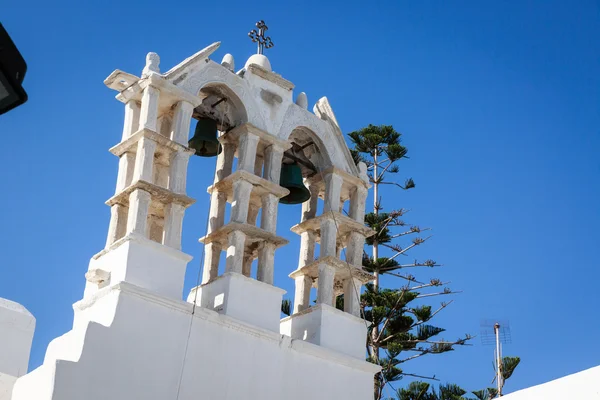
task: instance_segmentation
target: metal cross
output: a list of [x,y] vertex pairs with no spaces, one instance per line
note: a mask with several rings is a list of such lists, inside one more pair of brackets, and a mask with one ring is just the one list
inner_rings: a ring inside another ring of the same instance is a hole
[[274,44],[269,36],[265,36],[265,32],[269,29],[263,20],[261,20],[256,23],[258,30],[254,29],[248,33],[248,37],[249,36],[253,42],[257,43],[258,47],[257,50],[259,54],[263,54],[264,49],[273,48]]

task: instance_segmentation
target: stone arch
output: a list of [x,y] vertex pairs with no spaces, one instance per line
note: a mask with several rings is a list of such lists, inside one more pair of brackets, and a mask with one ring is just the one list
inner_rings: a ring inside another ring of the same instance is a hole
[[244,122],[248,122],[259,128],[264,129],[265,124],[260,114],[259,109],[248,85],[241,77],[235,74],[224,67],[212,61],[208,61],[206,65],[177,82],[178,86],[190,93],[202,97],[204,91],[211,89],[216,89],[221,90],[228,96],[235,100],[235,105],[240,111],[240,119]]
[[340,146],[346,146],[345,142],[337,136],[339,136],[334,130],[330,123],[320,119],[316,116],[292,103],[286,114],[278,134],[279,139],[288,141],[294,132],[300,131],[308,133],[318,141],[320,154],[324,155],[322,167],[336,167],[352,174],[352,168],[348,163]]
[[239,97],[227,84],[219,82],[209,82],[201,87],[198,91],[197,95],[202,99],[202,103],[195,108],[194,113],[194,117],[208,117],[215,120],[220,130],[225,132],[235,127],[248,122],[248,115],[245,105]]
[[[313,129],[305,126],[297,126],[292,130],[287,138],[288,142],[293,142],[301,146],[307,146],[303,151],[304,153],[318,169],[321,172],[332,166],[331,158],[328,151],[327,147]],[[312,141],[313,145],[309,145]]]

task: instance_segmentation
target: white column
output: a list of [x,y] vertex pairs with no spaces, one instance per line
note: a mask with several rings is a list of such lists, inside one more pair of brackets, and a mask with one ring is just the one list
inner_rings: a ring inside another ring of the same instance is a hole
[[168,189],[178,194],[185,194],[186,190],[187,170],[190,154],[185,152],[178,151],[171,154],[170,159],[169,174],[169,178]]
[[181,249],[182,227],[185,209],[182,205],[174,203],[166,204],[165,210],[164,233],[163,244],[170,247],[180,250]]
[[181,101],[177,103],[174,112],[170,131],[170,139],[187,147],[190,128],[190,124],[193,112],[193,105],[185,101]]
[[216,168],[216,173],[214,179],[214,183],[218,182],[230,175],[231,176],[234,157],[235,149],[235,145],[231,143],[221,141],[222,148],[222,152],[218,155],[217,159]]
[[160,91],[156,88],[151,86],[147,86],[143,91],[141,104],[139,125],[139,129],[148,129],[153,131],[157,131],[158,107]]
[[209,215],[209,221],[208,234],[218,229],[224,225],[225,212],[225,208],[227,199],[226,193],[216,191],[215,189],[211,195]]
[[325,263],[320,263],[319,266],[318,287],[317,298],[317,304],[326,304],[330,306],[336,306],[333,302],[334,294],[334,286],[335,268]]
[[107,248],[125,235],[127,224],[127,207],[120,204],[116,204],[111,207],[111,215],[108,232],[106,247]]
[[145,137],[141,137],[137,144],[137,148],[133,178],[133,183],[139,180],[143,180],[152,183],[153,181],[153,173],[154,155],[156,148],[156,143],[152,140]]
[[360,186],[355,189],[351,195],[350,202],[350,207],[349,214],[351,218],[359,222],[364,223],[364,219],[366,203],[366,200],[368,192],[367,188]]
[[310,199],[302,204],[302,212],[301,223],[316,216],[318,203],[319,193],[318,186],[314,183],[313,183],[308,180],[304,180],[305,186],[306,184],[311,194]]
[[244,259],[243,261],[242,268],[242,274],[247,277],[251,277],[251,270],[253,259],[251,255],[247,255]]
[[162,243],[163,238],[164,234],[164,220],[155,215],[149,215],[146,230],[146,235],[149,239],[158,243]]
[[251,194],[253,187],[252,183],[242,180],[238,180],[233,183],[233,197],[231,209],[231,221],[239,223],[246,223],[248,218],[248,212]]
[[309,307],[310,299],[310,292],[312,284],[312,278],[307,275],[302,275],[295,278],[295,296],[293,314],[297,313],[306,309]]
[[125,105],[125,112],[124,125],[122,135],[122,141],[124,141],[136,132],[137,132],[139,128],[140,112],[140,104],[133,100],[129,100]]
[[243,170],[254,174],[254,168],[259,137],[252,133],[247,132],[241,134],[239,139],[238,158],[238,170]]
[[130,152],[126,152],[119,157],[119,163],[117,181],[115,193],[118,194],[124,189],[131,184],[131,182],[135,165],[135,154]]
[[279,184],[281,169],[282,159],[284,151],[283,148],[273,144],[265,149],[264,165],[263,174],[263,178],[272,182]]
[[257,216],[260,209],[261,208],[257,205],[252,203],[250,203],[248,212],[247,223],[251,225],[256,225]]
[[226,272],[242,273],[242,267],[244,255],[246,235],[240,231],[231,231],[228,236],[228,243],[226,263]]
[[154,173],[154,177],[152,182],[156,185],[164,188],[168,188],[169,181],[170,167],[166,165],[157,162],[153,164]]
[[349,313],[355,316],[360,317],[360,294],[362,283],[359,279],[353,278],[349,278],[344,281],[344,311]]
[[268,193],[263,195],[261,199],[262,203],[261,228],[271,233],[275,234],[276,232],[277,219],[279,198],[272,194]]
[[127,233],[135,233],[146,236],[148,214],[151,201],[151,194],[141,189],[135,189],[129,196],[129,209],[127,223]]
[[301,236],[301,241],[299,261],[298,268],[299,269],[313,262],[315,255],[315,251],[316,235],[314,231],[309,230],[302,233]]
[[331,218],[326,218],[321,221],[320,226],[320,233],[321,237],[320,244],[320,256],[321,258],[329,256],[336,256],[336,237],[337,239],[336,225],[335,221]]
[[340,202],[342,183],[343,185],[343,179],[341,176],[334,173],[330,173],[325,176],[325,193],[324,212],[331,211],[338,211]]
[[161,134],[163,136],[167,138],[171,138],[172,128],[172,115],[165,113],[157,120],[157,132]]
[[258,260],[257,279],[262,282],[273,285],[274,271],[274,259],[275,245],[268,242],[264,242],[259,250],[258,256]]
[[365,237],[364,235],[358,232],[351,232],[348,239],[346,250],[346,261],[351,265],[362,266],[363,251],[364,247]]
[[263,165],[263,157],[261,156],[256,155],[255,159],[254,168],[254,174],[260,177],[262,177]]
[[218,270],[222,246],[218,243],[213,242],[205,245],[205,254],[202,279],[202,284],[205,284],[215,279],[218,275]]

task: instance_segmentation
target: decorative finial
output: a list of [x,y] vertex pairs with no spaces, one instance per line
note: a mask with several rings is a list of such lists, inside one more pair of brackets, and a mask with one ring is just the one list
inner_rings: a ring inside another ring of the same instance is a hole
[[234,59],[232,55],[228,53],[223,58],[221,64],[222,65],[226,68],[230,70],[230,71],[234,71],[234,67],[235,67],[234,63]]
[[159,66],[160,62],[160,58],[158,54],[153,52],[149,52],[146,57],[146,64],[142,72],[142,76],[148,76],[151,71],[153,72],[160,73],[160,69]]
[[308,105],[308,101],[307,96],[305,92],[300,92],[296,99],[296,104],[304,109],[307,109]]
[[268,28],[264,21],[262,19],[256,23],[258,30],[254,29],[248,33],[248,37],[249,36],[253,42],[257,43],[258,47],[257,50],[257,54],[263,54],[265,48],[273,48],[274,44],[269,36],[264,36]]

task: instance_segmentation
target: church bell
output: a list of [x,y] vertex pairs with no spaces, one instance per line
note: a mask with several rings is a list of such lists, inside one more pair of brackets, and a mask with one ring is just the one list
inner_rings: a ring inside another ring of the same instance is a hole
[[291,164],[282,164],[280,179],[280,185],[290,191],[288,195],[280,199],[280,203],[287,204],[301,204],[308,200],[311,196],[309,189],[303,184],[301,169],[297,163]]
[[190,148],[195,150],[195,155],[203,157],[213,157],[218,155],[222,151],[218,138],[217,126],[216,121],[209,118],[200,118],[196,124],[194,136],[189,140],[188,145]]

